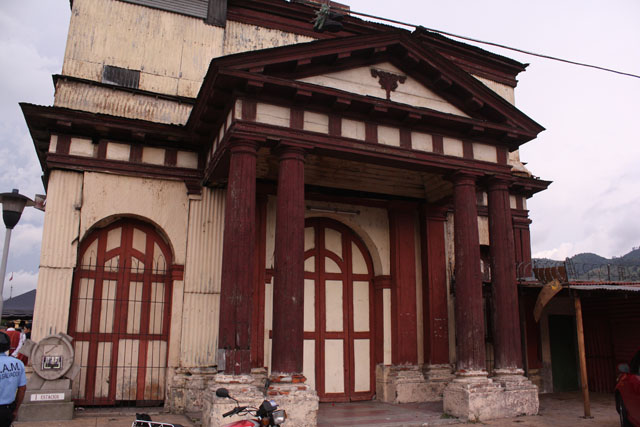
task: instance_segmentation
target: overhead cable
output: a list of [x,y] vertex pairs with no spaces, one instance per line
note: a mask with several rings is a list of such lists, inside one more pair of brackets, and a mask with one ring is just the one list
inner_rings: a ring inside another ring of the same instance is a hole
[[[533,52],[496,43],[481,40],[452,33],[445,31],[439,30],[395,20],[355,11],[351,10],[347,10],[349,14],[357,15],[408,27],[419,28],[432,32],[456,38],[481,44],[488,45],[517,52],[528,55],[561,62],[579,66],[586,67],[640,79],[640,75],[625,72],[596,65],[579,62],[552,56]],[[314,5],[313,3],[304,1],[310,5]]]

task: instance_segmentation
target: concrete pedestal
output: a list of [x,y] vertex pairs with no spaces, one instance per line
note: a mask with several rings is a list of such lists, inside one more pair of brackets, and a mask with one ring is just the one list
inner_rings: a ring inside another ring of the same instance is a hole
[[74,404],[71,398],[71,384],[70,380],[66,379],[47,381],[40,385],[37,389],[30,388],[34,383],[39,384],[41,379],[35,376],[27,383],[27,388],[23,402],[18,412],[17,421],[24,422],[32,421],[63,420],[72,420],[74,413]]
[[235,407],[235,402],[229,399],[216,397],[215,393],[216,389],[221,387],[226,388],[231,396],[238,400],[241,406],[259,407],[263,400],[274,400],[280,408],[285,410],[287,414],[287,425],[306,427],[317,426],[318,394],[306,384],[304,376],[280,376],[273,378],[266,395],[264,393],[264,387],[267,377],[265,369],[254,369],[250,375],[232,375],[218,374],[214,382],[210,384],[207,390],[203,392],[203,405],[202,418],[204,427],[216,426],[244,419],[237,416],[223,419],[222,415]]
[[377,400],[390,403],[405,403],[438,401],[442,400],[442,395],[446,386],[453,378],[450,365],[398,365],[392,366],[378,365],[376,369],[376,384]]
[[282,376],[272,377],[272,383],[268,392],[268,398],[276,401],[280,407],[286,411],[287,417],[286,425],[305,427],[315,427],[317,424],[317,415],[319,407],[319,399],[316,391],[306,384],[306,378],[301,375],[294,375],[292,376]]
[[166,407],[172,413],[198,412],[203,410],[205,392],[209,389],[209,385],[215,381],[217,374],[217,369],[213,367],[211,368],[177,368],[173,376],[167,385],[168,393],[168,397]]
[[538,411],[538,400],[537,387],[521,375],[515,375],[511,372],[507,375],[500,375],[491,379],[486,377],[486,373],[467,373],[463,375],[458,375],[444,390],[443,408],[445,413],[470,421],[479,421],[500,418],[508,418],[523,415],[535,415]]

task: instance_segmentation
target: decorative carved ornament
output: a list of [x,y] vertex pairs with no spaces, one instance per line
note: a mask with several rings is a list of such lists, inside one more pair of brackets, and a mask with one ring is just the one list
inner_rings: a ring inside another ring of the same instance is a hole
[[376,78],[377,76],[380,85],[386,92],[386,96],[387,100],[390,100],[390,92],[394,91],[398,88],[398,83],[403,84],[406,80],[406,76],[400,75],[395,74],[380,70],[372,68],[371,73],[372,77]]

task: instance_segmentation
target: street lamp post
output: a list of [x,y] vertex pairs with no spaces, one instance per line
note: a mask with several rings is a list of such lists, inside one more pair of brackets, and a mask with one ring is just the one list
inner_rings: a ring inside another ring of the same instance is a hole
[[26,196],[20,195],[17,189],[13,189],[13,191],[9,193],[0,193],[0,203],[2,203],[3,209],[3,219],[6,227],[6,231],[3,249],[2,262],[0,268],[0,319],[3,311],[3,299],[2,295],[4,286],[10,240],[12,230],[18,222],[25,206],[33,206],[34,202]]

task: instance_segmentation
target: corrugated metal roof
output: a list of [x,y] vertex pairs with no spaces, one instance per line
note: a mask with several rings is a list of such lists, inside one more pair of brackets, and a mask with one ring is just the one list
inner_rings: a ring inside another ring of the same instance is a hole
[[[600,290],[630,292],[640,292],[640,282],[573,282],[569,283],[562,283],[563,288],[579,290]],[[537,281],[530,281],[526,282],[520,281],[519,284],[520,287],[535,288],[541,288],[546,285]]]
[[121,0],[121,1],[140,5],[162,10],[164,10],[198,18],[206,19],[208,8],[208,0]]
[[598,290],[621,291],[627,291],[640,292],[640,284],[636,283],[615,283],[607,282],[597,283],[588,282],[584,283],[572,283],[567,287],[571,289],[582,290]]

